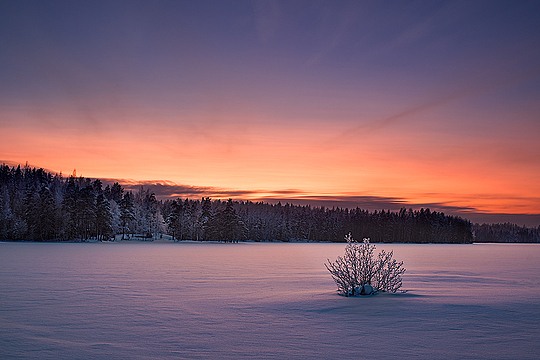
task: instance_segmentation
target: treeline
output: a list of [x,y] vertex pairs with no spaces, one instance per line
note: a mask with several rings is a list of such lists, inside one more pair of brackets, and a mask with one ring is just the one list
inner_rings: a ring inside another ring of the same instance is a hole
[[475,242],[485,243],[486,242],[509,243],[540,243],[540,226],[537,228],[531,228],[510,223],[501,223],[497,224],[475,224],[473,227]]
[[200,200],[168,200],[163,203],[163,215],[166,220],[170,234],[179,239],[215,239],[219,240],[244,239],[259,241],[271,240],[286,241],[327,241],[340,242],[344,241],[344,234],[351,233],[370,238],[372,242],[450,243],[472,243],[471,223],[463,219],[424,209],[417,211],[403,209],[398,212],[382,211],[371,212],[360,209],[332,208],[303,206],[279,203],[275,204],[234,201],[212,201],[208,198]]
[[145,237],[151,238],[163,230],[162,225],[163,221],[160,214],[160,204],[155,195],[143,189],[135,193],[126,191],[117,183],[103,187],[102,180],[71,176],[65,179],[61,174],[52,174],[42,169],[27,167],[0,165],[0,238],[11,240],[34,240],[39,241],[62,240],[87,240],[91,239],[106,240],[117,234],[137,233]]
[[177,240],[213,240],[229,242],[246,240],[259,241],[344,241],[344,234],[351,233],[358,237],[370,237],[372,242],[451,243],[469,243],[473,241],[472,224],[466,220],[427,209],[413,210],[402,209],[398,212],[384,211],[369,212],[361,209],[331,208],[243,201],[200,199],[158,200],[152,192],[141,187],[138,191],[127,191],[118,183],[104,186],[101,180],[55,174],[37,168],[0,165],[0,239],[49,241],[54,240],[106,240],[116,236],[124,238],[138,237],[151,240],[166,234]]

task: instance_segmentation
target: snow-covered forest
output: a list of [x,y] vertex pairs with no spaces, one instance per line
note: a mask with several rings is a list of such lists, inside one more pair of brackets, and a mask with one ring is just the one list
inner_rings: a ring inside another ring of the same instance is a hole
[[142,187],[135,191],[127,191],[118,183],[104,185],[101,180],[50,173],[42,169],[28,167],[0,165],[0,239],[49,241],[54,240],[106,240],[114,237],[128,239],[134,238],[152,240],[166,234],[176,240],[213,240],[229,242],[246,240],[261,241],[343,241],[343,233],[361,234],[375,242],[452,243],[469,243],[473,241],[473,225],[467,220],[427,209],[413,210],[402,209],[398,212],[384,211],[371,212],[361,209],[331,208],[243,201],[200,199],[174,199],[160,200],[147,188]]

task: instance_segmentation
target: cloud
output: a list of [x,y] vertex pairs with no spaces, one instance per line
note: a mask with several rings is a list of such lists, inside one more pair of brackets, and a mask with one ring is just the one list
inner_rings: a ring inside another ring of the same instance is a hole
[[[336,138],[331,139],[330,143],[335,143],[337,139],[355,137],[360,133],[364,136],[387,128],[400,122],[413,120],[415,116],[447,105],[459,101],[480,96],[496,90],[513,88],[532,79],[537,79],[540,75],[540,68],[525,68],[517,70],[515,68],[516,64],[506,64],[490,67],[486,65],[487,69],[478,74],[466,76],[467,82],[432,97],[423,102],[412,104],[404,109],[389,116],[373,120],[348,128],[344,131]],[[513,68],[511,74],[506,70],[509,68]]]
[[[170,181],[160,180],[155,180],[137,181],[129,179],[101,179],[106,184],[111,184],[118,181],[127,191],[138,191],[141,187],[148,189],[161,199],[174,198],[199,198],[203,197],[220,198],[251,199],[262,192],[259,190],[248,190],[228,189],[215,187],[195,186],[175,183]],[[277,192],[278,194],[297,193],[293,190]]]
[[403,208],[411,208],[416,210],[422,208],[442,212],[449,214],[462,216],[476,210],[471,207],[450,205],[442,202],[413,203],[405,199],[393,197],[355,195],[330,195],[326,196],[312,195],[303,195],[295,197],[289,197],[285,196],[281,197],[263,197],[263,201],[274,202],[280,201],[283,202],[289,202],[295,204],[309,204],[315,206],[350,208],[360,208],[373,211],[376,210],[387,210],[396,211]]
[[309,204],[315,206],[352,208],[358,207],[370,210],[398,210],[403,207],[417,209],[424,208],[451,213],[464,213],[475,211],[475,208],[454,206],[443,203],[411,203],[407,200],[395,197],[356,195],[345,194],[341,195],[316,195],[297,189],[267,190],[262,189],[250,190],[195,186],[179,184],[169,181],[158,180],[138,181],[126,179],[102,179],[105,184],[111,184],[118,181],[127,191],[138,191],[141,187],[149,189],[159,198],[163,199],[172,198],[198,198],[202,197],[221,198],[233,198],[237,200],[244,200],[263,201],[273,203],[279,202],[297,204]]
[[347,136],[347,134],[356,133],[361,131],[364,134],[373,132],[387,127],[399,121],[424,112],[446,104],[454,100],[464,97],[466,93],[462,91],[456,91],[448,94],[411,107],[393,115],[366,123],[347,130],[348,131],[343,132],[343,136]]
[[521,214],[485,213],[472,206],[461,206],[446,202],[412,202],[403,198],[349,194],[327,195],[316,195],[297,189],[267,190],[260,189],[254,190],[207,187],[179,184],[169,181],[158,180],[152,181],[137,181],[126,179],[103,179],[105,184],[111,184],[118,181],[126,190],[137,191],[142,187],[150,190],[160,199],[188,198],[197,199],[208,197],[215,199],[226,199],[231,198],[235,200],[263,201],[269,203],[287,203],[297,205],[306,205],[331,208],[335,207],[352,209],[357,208],[372,211],[379,211],[383,210],[398,211],[403,208],[417,210],[422,208],[468,219],[472,222],[485,223],[510,222],[520,225],[535,227],[540,225],[540,214]]

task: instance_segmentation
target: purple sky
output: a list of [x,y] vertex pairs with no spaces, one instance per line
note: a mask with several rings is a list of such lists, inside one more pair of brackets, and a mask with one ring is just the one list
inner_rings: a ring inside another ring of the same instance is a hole
[[369,207],[401,205],[406,207],[431,206],[480,220],[540,224],[540,1],[47,1],[0,1],[0,160],[12,163],[29,163],[69,174],[75,169],[84,176],[167,183],[172,194],[183,195],[175,187],[207,189],[215,195],[254,199],[285,199],[311,203],[336,203]]

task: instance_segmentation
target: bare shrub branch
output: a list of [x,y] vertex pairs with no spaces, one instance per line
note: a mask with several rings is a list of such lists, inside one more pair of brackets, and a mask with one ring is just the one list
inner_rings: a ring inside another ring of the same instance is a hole
[[403,266],[403,261],[397,262],[393,257],[393,250],[388,253],[383,250],[378,254],[377,265],[377,269],[374,275],[374,279],[373,286],[377,288],[379,291],[390,292],[394,293],[402,287],[402,279],[401,275],[407,270]]

